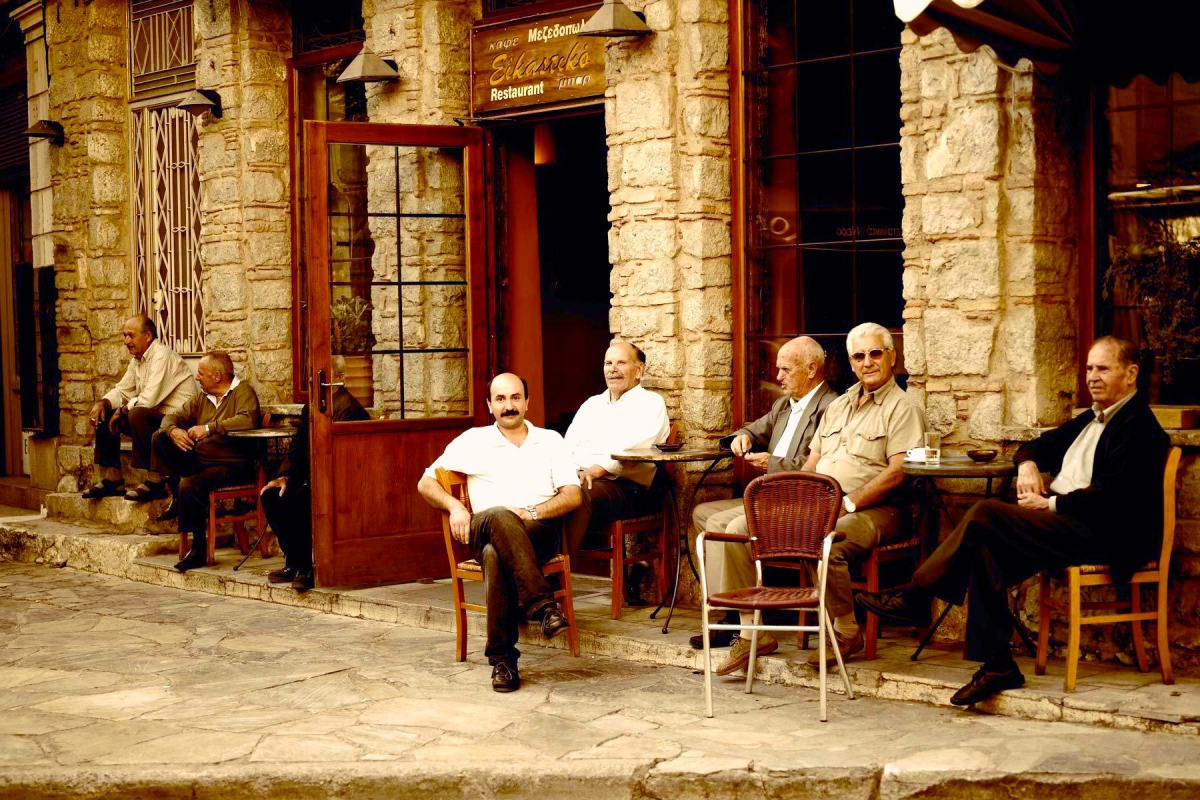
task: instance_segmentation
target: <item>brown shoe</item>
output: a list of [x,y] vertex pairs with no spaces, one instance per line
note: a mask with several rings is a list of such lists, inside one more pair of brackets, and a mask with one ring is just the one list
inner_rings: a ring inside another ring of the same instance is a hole
[[[831,646],[836,645],[841,652],[843,661],[864,650],[865,642],[861,629],[852,638],[846,639],[835,630],[833,642],[827,642],[827,651],[826,665],[830,667],[836,666],[837,660]],[[814,649],[810,654],[807,661],[810,666],[819,666],[819,649]]]
[[[716,674],[724,676],[747,668],[749,663],[750,649],[750,641],[739,636],[734,640],[727,660],[715,670]],[[767,632],[760,630],[757,645],[757,656],[764,656],[774,652],[778,649],[778,642]]]

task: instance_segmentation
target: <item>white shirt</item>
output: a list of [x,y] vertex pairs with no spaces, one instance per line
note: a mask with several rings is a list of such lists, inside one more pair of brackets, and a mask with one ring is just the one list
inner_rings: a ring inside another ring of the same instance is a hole
[[141,358],[132,358],[124,375],[117,385],[104,396],[113,408],[124,406],[129,409],[139,406],[150,409],[156,409],[164,415],[180,410],[196,394],[196,386],[190,369],[178,354],[156,339],[151,341]]
[[214,407],[218,407],[221,400],[222,400],[240,384],[240,378],[235,375],[232,380],[229,387],[223,395],[219,398],[212,394],[206,392],[205,397]]
[[798,400],[790,399],[790,415],[784,431],[771,455],[778,458],[787,458],[791,442],[794,436],[803,412],[809,403],[823,384],[823,381],[817,383],[811,390]]
[[1133,396],[1135,392],[1121,399],[1106,409],[1101,409],[1097,403],[1092,406],[1097,416],[1084,427],[1064,455],[1061,469],[1049,487],[1054,496],[1049,497],[1049,509],[1055,513],[1057,496],[1090,487],[1096,447],[1106,425],[1112,418]]
[[664,400],[659,394],[647,390],[639,384],[624,393],[615,401],[611,401],[607,390],[586,400],[578,411],[566,433],[566,444],[577,469],[584,469],[595,464],[602,467],[612,474],[648,486],[652,483],[656,465],[649,463],[624,463],[611,458],[611,453],[638,448],[643,448],[665,441],[668,436],[670,424]]
[[469,429],[454,439],[439,458],[426,469],[423,476],[436,479],[436,468],[465,473],[468,477],[467,489],[473,512],[477,513],[495,507],[527,507],[552,499],[563,486],[579,486],[579,481],[562,437],[556,432],[536,427],[526,420],[527,436],[519,448],[505,438],[496,425]]

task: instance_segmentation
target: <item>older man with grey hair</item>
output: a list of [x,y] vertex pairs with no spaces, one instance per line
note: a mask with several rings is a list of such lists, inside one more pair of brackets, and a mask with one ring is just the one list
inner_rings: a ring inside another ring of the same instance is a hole
[[[901,466],[907,450],[922,445],[926,422],[922,408],[897,385],[894,375],[896,355],[891,333],[880,325],[867,322],[854,327],[847,336],[847,348],[852,368],[859,381],[829,405],[811,442],[809,453],[800,470],[835,477],[844,492],[843,507],[836,529],[846,537],[832,546],[826,591],[835,629],[835,642],[844,659],[864,649],[864,640],[855,618],[849,565],[861,561],[872,549],[894,538],[900,530],[900,514],[894,495],[904,481]],[[745,637],[735,640],[729,659],[717,669],[719,674],[730,674],[748,665],[750,645]],[[775,650],[774,638],[758,636],[758,654]],[[727,549],[726,563],[739,556],[737,548]],[[741,559],[749,560],[748,549],[738,544]],[[752,623],[752,614],[742,614],[743,625]],[[809,663],[818,663],[815,650]]]

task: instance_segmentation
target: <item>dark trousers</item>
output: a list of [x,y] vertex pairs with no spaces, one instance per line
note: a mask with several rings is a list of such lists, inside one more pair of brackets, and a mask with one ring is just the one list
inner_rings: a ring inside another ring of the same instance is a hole
[[536,612],[553,599],[553,593],[540,568],[540,560],[554,556],[558,530],[556,525],[537,522],[526,522],[508,509],[497,507],[472,515],[469,548],[483,569],[487,612],[487,640],[484,653],[493,666],[501,661],[514,664],[520,654],[515,645],[518,639],[518,624],[532,612]]
[[947,603],[960,605],[965,599],[969,602],[964,658],[994,666],[1003,666],[1011,662],[1010,642],[1013,632],[1013,620],[1008,607],[1008,589],[1045,569],[1056,569],[1083,563],[1108,562],[1109,552],[1086,526],[1062,514],[1026,509],[997,500],[984,500],[972,507],[959,524],[914,574],[914,582]]
[[194,535],[193,549],[201,549],[205,543],[209,495],[213,488],[247,481],[253,476],[253,465],[246,463],[218,462],[206,462],[197,457],[194,451],[183,451],[172,441],[167,431],[159,430],[152,438],[152,451],[154,468],[170,474],[168,481],[179,507],[179,530]]
[[615,520],[653,512],[652,499],[661,493],[624,478],[594,480],[591,488],[581,484],[582,504],[565,519],[564,526],[565,551],[574,563],[588,531],[593,523],[606,524]]
[[311,487],[307,481],[293,482],[289,480],[287,491],[281,496],[278,488],[268,489],[260,498],[267,522],[275,534],[284,553],[286,566],[301,572],[310,572],[313,568],[311,504]]
[[[102,467],[120,468],[120,440],[122,434],[130,435],[132,442],[132,463],[135,468],[147,469],[151,463],[151,440],[153,435],[158,429],[164,416],[154,410],[136,406],[126,414],[121,413],[119,409],[114,409],[102,419],[102,424],[96,429],[94,449],[94,463]],[[116,434],[109,432],[109,422],[114,414],[119,414],[118,430]]]

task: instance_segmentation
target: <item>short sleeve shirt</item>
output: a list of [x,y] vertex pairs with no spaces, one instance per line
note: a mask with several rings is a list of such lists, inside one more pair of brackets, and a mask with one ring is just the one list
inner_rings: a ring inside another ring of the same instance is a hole
[[858,407],[858,400],[863,385],[856,384],[830,404],[811,443],[811,454],[819,457],[814,471],[837,479],[844,493],[856,491],[886,469],[890,457],[922,445],[926,427],[923,410],[895,382],[894,378],[869,395],[868,400]]
[[562,486],[580,485],[573,461],[561,434],[526,423],[528,433],[520,448],[507,440],[495,425],[467,430],[454,439],[439,458],[425,470],[424,477],[436,478],[436,468],[464,473],[468,476],[467,488],[473,511],[477,513],[493,507],[525,507],[541,503],[555,496]]

